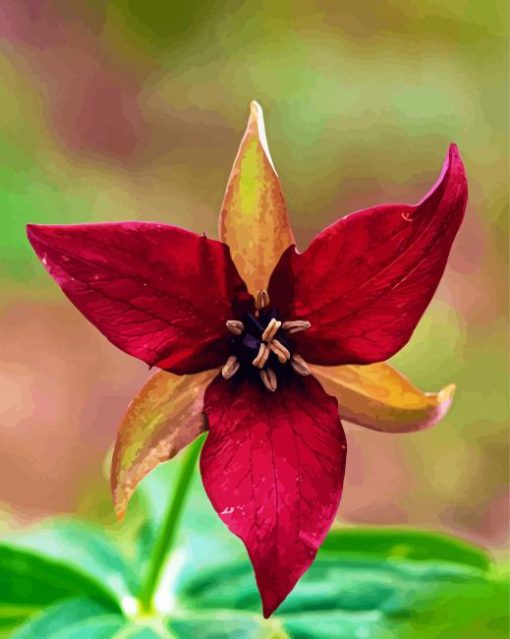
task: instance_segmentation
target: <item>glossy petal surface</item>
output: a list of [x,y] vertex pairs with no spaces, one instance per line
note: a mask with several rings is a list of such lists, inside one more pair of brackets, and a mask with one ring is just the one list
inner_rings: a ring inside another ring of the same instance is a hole
[[170,459],[202,433],[206,427],[203,405],[204,394],[208,384],[217,374],[216,369],[188,376],[176,376],[162,370],[153,375],[131,402],[117,434],[111,469],[111,486],[115,509],[118,517],[122,517],[132,494],[142,479],[159,464]]
[[424,393],[410,382],[406,377],[385,362],[362,366],[350,365],[332,367],[312,366],[313,373],[327,392],[337,398],[341,419],[375,430],[388,433],[403,433],[421,430],[433,426],[447,414],[453,400],[456,385],[450,384],[437,393]]
[[220,215],[219,224],[220,239],[230,246],[233,260],[252,294],[267,287],[271,273],[285,249],[294,243],[294,239],[280,182],[270,156],[265,133],[262,110],[256,102],[252,102],[248,124],[230,175]]
[[216,511],[231,531],[243,540],[252,562],[266,618],[276,609],[310,565],[336,514],[341,495],[346,455],[345,436],[339,419],[336,400],[325,393],[315,379],[295,376],[272,393],[255,383],[226,381],[219,377],[207,388],[204,404],[210,431],[202,452],[201,469],[204,487]]
[[75,306],[116,346],[147,363],[180,374],[191,373],[221,366],[227,354],[227,336],[224,322],[241,311],[237,307],[245,305],[248,298],[245,286],[238,274],[226,246],[220,243],[175,227],[155,223],[127,222],[68,226],[46,226],[28,225],[28,236],[34,249],[46,268]]
[[383,205],[351,214],[333,224],[316,237],[307,250],[300,254],[292,247],[283,255],[271,278],[270,296],[282,315],[290,319],[305,319],[311,322],[311,329],[296,335],[297,351],[310,362],[325,365],[371,363],[388,359],[406,344],[435,291],[443,273],[452,244],[463,218],[467,199],[467,183],[462,163],[456,147],[452,145],[440,177],[428,195],[418,205]]

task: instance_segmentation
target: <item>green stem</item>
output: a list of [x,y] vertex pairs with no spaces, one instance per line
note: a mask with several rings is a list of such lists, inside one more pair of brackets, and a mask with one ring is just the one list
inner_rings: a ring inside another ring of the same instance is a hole
[[168,508],[158,535],[155,541],[148,565],[146,576],[140,589],[139,600],[143,612],[151,612],[153,608],[153,600],[165,562],[174,545],[177,535],[185,502],[191,486],[193,474],[202,445],[202,436],[187,447],[182,457],[176,482]]

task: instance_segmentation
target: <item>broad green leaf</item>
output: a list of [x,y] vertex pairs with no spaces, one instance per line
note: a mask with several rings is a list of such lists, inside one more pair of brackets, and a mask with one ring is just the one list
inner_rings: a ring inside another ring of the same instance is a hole
[[81,591],[71,590],[71,594],[93,595],[96,590],[99,596],[119,605],[123,598],[133,596],[138,587],[139,577],[132,569],[117,549],[100,528],[77,520],[54,519],[23,531],[18,531],[14,537],[4,541],[7,547],[26,551],[42,561],[53,562],[64,570],[76,573],[78,581],[83,580],[91,584],[92,590]]
[[177,639],[175,635],[168,630],[164,625],[162,620],[160,620],[154,624],[155,628],[141,626],[137,624],[136,625],[128,624],[121,628],[111,639]]
[[[348,638],[362,636],[368,639],[383,637],[438,637],[440,630],[452,639],[479,639],[506,639],[507,592],[503,584],[487,577],[483,572],[456,564],[438,564],[431,562],[415,562],[407,560],[374,561],[343,558],[319,558],[278,611],[276,618],[280,619],[291,637],[328,637]],[[256,612],[261,606],[249,565],[244,564],[222,570],[220,581],[211,574],[186,592],[187,603],[200,608],[248,610]],[[331,634],[334,627],[339,627],[338,634]]]
[[13,633],[17,627],[33,614],[34,610],[33,606],[26,606],[6,605],[0,605],[0,639],[11,639]]
[[[340,535],[333,533],[313,565],[275,615],[290,636],[296,638],[350,639],[361,636],[367,639],[414,638],[431,639],[444,636],[450,639],[506,639],[508,591],[505,585],[491,576],[486,557],[478,549],[433,535],[429,541],[426,534],[396,532],[393,544],[388,530],[379,538],[375,531],[365,531],[363,539],[356,542],[354,530],[346,534],[344,547],[340,546]],[[195,609],[260,611],[260,601],[250,566],[243,562],[205,573],[189,582],[180,595],[184,603]],[[370,539],[374,540],[374,550],[362,551],[370,545]]]
[[388,559],[404,559],[428,561],[437,561],[463,564],[487,571],[491,566],[491,559],[487,552],[481,548],[456,537],[433,532],[401,528],[354,527],[333,529],[326,538],[321,548],[322,555],[328,554],[341,555],[354,555],[359,554],[366,558],[374,555]]
[[40,613],[36,614],[28,621],[24,624],[12,635],[12,639],[34,639],[38,637],[47,639],[51,639],[55,633],[59,632],[71,625],[99,616],[110,615],[111,611],[95,600],[87,599],[71,599],[51,606]]
[[97,602],[89,599],[73,599],[55,605],[36,615],[17,630],[11,639],[67,639],[68,637],[101,639],[104,637],[110,639],[172,639],[173,636],[166,627],[163,619],[156,619],[146,622],[131,622],[119,614],[115,614]]
[[124,635],[125,621],[123,618],[117,615],[106,615],[104,616],[82,621],[68,626],[55,633],[49,637],[45,637],[45,639],[115,639],[113,638],[123,639],[130,635]]
[[417,388],[403,375],[385,362],[363,366],[349,365],[331,367],[311,366],[313,373],[321,383],[326,391],[338,399],[340,415],[343,419],[377,431],[392,433],[412,432],[433,426],[446,415],[453,400],[455,387],[452,383],[436,393],[426,393]]
[[111,608],[116,608],[118,604],[112,592],[102,584],[83,571],[50,558],[41,553],[21,548],[4,541],[0,546],[0,609],[7,606],[10,610],[14,606],[20,610],[24,610],[23,617],[58,600],[71,597],[82,596],[91,597],[103,602]]
[[134,491],[143,478],[158,465],[170,459],[205,431],[205,419],[203,413],[203,396],[208,383],[217,375],[217,371],[213,370],[186,376],[177,376],[162,370],[153,375],[132,401],[118,431],[111,468],[111,484],[115,509],[118,517],[123,516],[129,500]]
[[266,138],[262,109],[256,102],[252,102],[247,127],[239,148],[228,182],[219,220],[220,240],[229,245],[233,259],[240,274],[246,283],[251,293],[267,288],[270,275],[284,250],[295,242],[289,219],[286,205],[279,179],[270,156]]
[[[162,620],[158,622],[159,630],[129,622],[120,615],[102,613],[86,618],[63,617],[59,619],[48,620],[49,626],[45,626],[46,618],[41,618],[39,624],[31,626],[25,624],[11,639],[174,639],[175,635],[165,628]],[[23,630],[27,630],[26,634],[22,634]]]
[[219,611],[194,612],[194,613],[179,611],[172,615],[167,626],[179,639],[287,639],[288,635],[283,629],[281,622],[273,618],[268,620],[259,615],[233,611]]

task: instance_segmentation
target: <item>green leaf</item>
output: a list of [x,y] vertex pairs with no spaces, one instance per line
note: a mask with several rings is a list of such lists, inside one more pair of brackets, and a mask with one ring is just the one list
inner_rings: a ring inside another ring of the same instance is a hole
[[15,628],[19,626],[23,621],[33,613],[34,609],[32,606],[16,605],[0,605],[0,639],[4,639],[11,638]]
[[55,633],[50,637],[45,637],[45,639],[113,639],[116,637],[124,639],[126,635],[120,634],[123,630],[125,626],[125,621],[122,617],[115,615],[105,615],[105,616],[83,621],[66,627]]
[[128,625],[124,626],[112,639],[176,639],[176,635],[170,632],[165,626],[162,619],[140,625],[141,624]]
[[[77,575],[78,582],[88,582],[92,587],[77,590],[71,587],[70,593],[76,595],[94,595],[102,599],[117,603],[125,597],[131,597],[138,589],[138,577],[114,545],[101,530],[91,525],[78,521],[63,520],[55,519],[21,533],[17,533],[15,537],[3,541],[1,547],[15,549],[33,557],[34,561],[49,562]],[[51,601],[59,597],[51,597]]]
[[0,608],[20,611],[21,617],[25,617],[32,612],[48,605],[58,600],[75,596],[88,596],[104,602],[112,608],[117,608],[116,600],[108,589],[85,573],[63,563],[54,560],[32,551],[18,548],[5,542],[0,545]]
[[[315,562],[280,608],[275,618],[280,619],[289,636],[296,638],[351,639],[358,636],[367,639],[433,639],[444,636],[450,639],[506,639],[508,594],[506,585],[492,577],[487,557],[482,551],[466,543],[432,534],[398,530],[351,530],[340,532],[333,532]],[[260,603],[251,568],[246,561],[205,573],[189,581],[181,593],[182,600],[190,607],[201,609],[260,611]]]
[[415,560],[442,561],[464,564],[487,571],[491,565],[491,558],[485,550],[458,538],[437,533],[410,529],[386,528],[367,528],[346,528],[332,530],[321,547],[321,554],[349,555],[360,554],[364,556],[377,556],[389,558],[403,558]]
[[258,615],[247,614],[232,612],[218,611],[213,613],[209,613],[184,616],[173,616],[168,623],[168,628],[180,639],[286,639],[287,635],[281,628],[281,624],[274,620],[266,620]]
[[50,639],[54,634],[71,625],[99,616],[110,615],[111,611],[95,600],[87,599],[72,599],[56,604],[37,614],[24,624],[13,634],[12,639],[33,639],[37,637]]
[[111,542],[96,528],[77,522],[55,520],[24,531],[18,531],[16,536],[0,541],[0,637],[8,636],[8,632],[25,621],[34,613],[62,600],[78,597],[87,597],[95,600],[113,611],[118,611],[124,599],[130,597],[137,587],[138,579]]
[[349,624],[341,622],[345,638],[353,636],[346,630],[349,626],[368,637],[437,637],[444,633],[451,639],[506,637],[506,609],[507,593],[503,584],[493,580],[479,570],[453,564],[402,560],[380,561],[341,558],[337,559],[319,559],[314,571],[305,577],[296,590],[296,595],[283,604],[279,612],[285,619],[284,625],[294,637],[319,637],[316,623],[317,611],[325,629],[323,636],[327,637],[332,620],[350,620]]
[[119,614],[115,614],[95,600],[83,599],[73,599],[58,603],[35,615],[12,635],[12,639],[67,639],[71,637],[89,639],[100,639],[104,637],[110,639],[172,639],[173,637],[166,628],[162,619],[156,619],[138,623],[131,623]]

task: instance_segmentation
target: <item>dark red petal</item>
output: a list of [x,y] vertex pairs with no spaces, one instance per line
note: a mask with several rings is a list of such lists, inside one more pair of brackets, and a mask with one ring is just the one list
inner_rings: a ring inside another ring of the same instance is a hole
[[268,617],[280,604],[311,564],[336,514],[341,496],[346,456],[346,440],[338,415],[337,401],[323,391],[319,383],[311,377],[301,378],[295,377],[271,393],[257,383],[226,381],[219,377],[211,383],[205,395],[204,405],[210,429],[201,457],[201,471],[205,489],[216,511],[232,532],[242,539],[249,553],[262,599],[264,616]]
[[269,289],[271,299],[285,318],[310,320],[312,327],[308,331],[296,334],[297,351],[310,362],[325,365],[370,363],[388,359],[406,344],[432,297],[443,273],[452,244],[463,218],[467,200],[467,184],[463,166],[456,146],[452,145],[439,180],[418,205],[383,205],[357,212],[340,219],[317,236],[306,251],[300,254],[292,247],[284,253],[272,276]]
[[155,223],[128,222],[67,226],[50,226],[28,225],[27,230],[29,241],[46,268],[75,306],[116,346],[149,364],[180,374],[197,372],[222,365],[227,354],[225,321],[241,312],[240,308],[249,298],[229,254],[228,247],[220,243],[175,227]]

